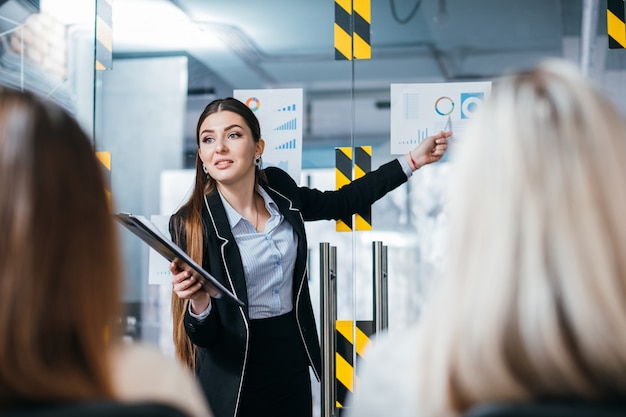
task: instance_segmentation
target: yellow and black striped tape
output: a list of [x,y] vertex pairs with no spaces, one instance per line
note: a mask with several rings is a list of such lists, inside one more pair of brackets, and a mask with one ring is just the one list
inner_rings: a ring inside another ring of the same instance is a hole
[[[351,182],[353,177],[353,168],[352,163],[354,157],[354,179],[360,178],[371,171],[372,146],[363,146],[354,148],[348,147],[339,147],[335,149],[336,177],[336,188],[337,190]],[[371,206],[355,214],[355,230],[359,231],[372,230],[372,223]],[[341,232],[348,232],[353,230],[353,223],[352,216],[336,220],[336,231]]]
[[371,31],[371,0],[335,0],[335,19],[334,28],[335,60],[371,59],[371,43],[370,39]]
[[335,60],[352,60],[352,7],[351,0],[335,0],[335,14],[334,33],[335,55]]
[[[355,157],[354,155],[355,166],[354,179],[360,178],[371,171],[372,147],[370,146],[355,147]],[[355,218],[355,222],[356,230],[361,231],[368,230],[372,230],[372,222],[371,205],[364,210],[356,213]]]
[[96,152],[96,157],[100,162],[102,166],[105,180],[106,193],[110,202],[111,200],[111,152]]
[[111,0],[96,0],[96,39],[95,64],[96,70],[112,70],[112,7]]
[[356,357],[357,361],[361,360],[363,352],[373,333],[374,326],[372,321],[356,321],[356,330],[353,321],[336,321],[336,354],[335,358],[336,370],[336,407],[341,409],[344,405],[347,398],[348,392],[354,393],[355,382],[354,381],[354,352],[356,352]]
[[353,18],[354,24],[353,39],[354,59],[371,59],[371,44],[370,37],[371,15],[371,7],[370,0],[353,0]]
[[[352,178],[352,147],[339,147],[335,149],[336,181],[336,188],[337,190],[351,182]],[[336,223],[336,231],[341,232],[352,231],[352,216],[346,218],[337,220]]]
[[607,0],[607,29],[609,49],[615,49],[626,48],[626,35],[625,12],[625,5],[624,0]]

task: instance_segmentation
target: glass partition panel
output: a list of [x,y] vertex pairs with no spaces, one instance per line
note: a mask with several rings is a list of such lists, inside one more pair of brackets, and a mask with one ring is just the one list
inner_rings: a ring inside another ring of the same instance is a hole
[[0,3],[0,84],[21,90],[28,90],[55,101],[60,104],[76,117],[86,131],[91,135],[93,130],[93,97],[94,21],[95,1],[85,0],[70,6],[69,0],[8,0]]

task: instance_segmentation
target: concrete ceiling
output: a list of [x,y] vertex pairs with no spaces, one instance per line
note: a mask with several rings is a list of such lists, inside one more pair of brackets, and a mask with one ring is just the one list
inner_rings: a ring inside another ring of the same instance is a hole
[[174,4],[190,17],[211,41],[212,48],[192,48],[189,53],[233,88],[255,88],[302,87],[311,93],[351,90],[353,70],[356,90],[386,89],[393,82],[443,81],[490,79],[504,70],[528,66],[545,56],[563,56],[563,37],[579,36],[582,13],[581,0],[371,0],[371,25],[372,59],[352,62],[334,60],[334,0],[241,0],[235,1],[173,0]]

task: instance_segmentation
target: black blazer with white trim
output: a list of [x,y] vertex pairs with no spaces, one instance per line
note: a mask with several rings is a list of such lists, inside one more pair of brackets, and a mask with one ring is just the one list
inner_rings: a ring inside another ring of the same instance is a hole
[[[407,181],[407,176],[398,160],[394,160],[337,190],[323,191],[300,186],[284,171],[273,166],[264,170],[267,180],[260,184],[276,203],[281,213],[294,229],[298,239],[297,255],[293,279],[293,303],[297,322],[310,365],[319,381],[321,370],[321,357],[319,340],[309,291],[307,275],[307,259],[308,249],[304,221],[341,219],[364,210],[387,193]],[[186,331],[192,342],[199,347],[196,362],[196,370],[215,417],[234,417],[238,405],[242,380],[247,364],[249,333],[249,318],[247,309],[226,300],[213,299],[211,312],[205,320],[199,321],[187,312],[184,319]],[[242,301],[247,304],[247,293],[241,257],[219,195],[215,193],[205,197],[202,215],[204,249],[202,266],[235,294]],[[173,241],[186,250],[184,220],[186,216],[184,208],[171,216],[169,228]]]

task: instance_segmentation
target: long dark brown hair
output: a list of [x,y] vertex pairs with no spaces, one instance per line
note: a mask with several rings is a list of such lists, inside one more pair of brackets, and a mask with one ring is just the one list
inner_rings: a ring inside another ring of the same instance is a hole
[[[202,214],[203,196],[216,193],[216,184],[213,178],[204,173],[200,157],[197,152],[195,167],[195,184],[189,200],[180,208],[186,213],[184,229],[185,236],[178,238],[186,241],[186,251],[194,261],[202,266],[203,258]],[[211,101],[205,108],[199,117],[196,129],[196,142],[199,149],[200,143],[200,128],[205,119],[215,113],[222,111],[230,111],[242,117],[251,131],[254,142],[258,143],[261,138],[261,133],[259,121],[251,109],[239,100],[231,97]],[[184,328],[184,317],[185,311],[188,307],[188,300],[182,300],[173,292],[172,297],[173,331],[173,337],[177,355],[184,363],[193,368],[195,359],[195,347],[188,338]],[[257,166],[256,173],[256,180],[264,180],[263,172]]]
[[73,118],[59,106],[28,93],[0,88],[0,246],[0,378],[0,407],[23,403],[61,401],[113,397],[109,355],[109,340],[116,337],[121,298],[122,274],[118,242],[101,165],[88,138]]

